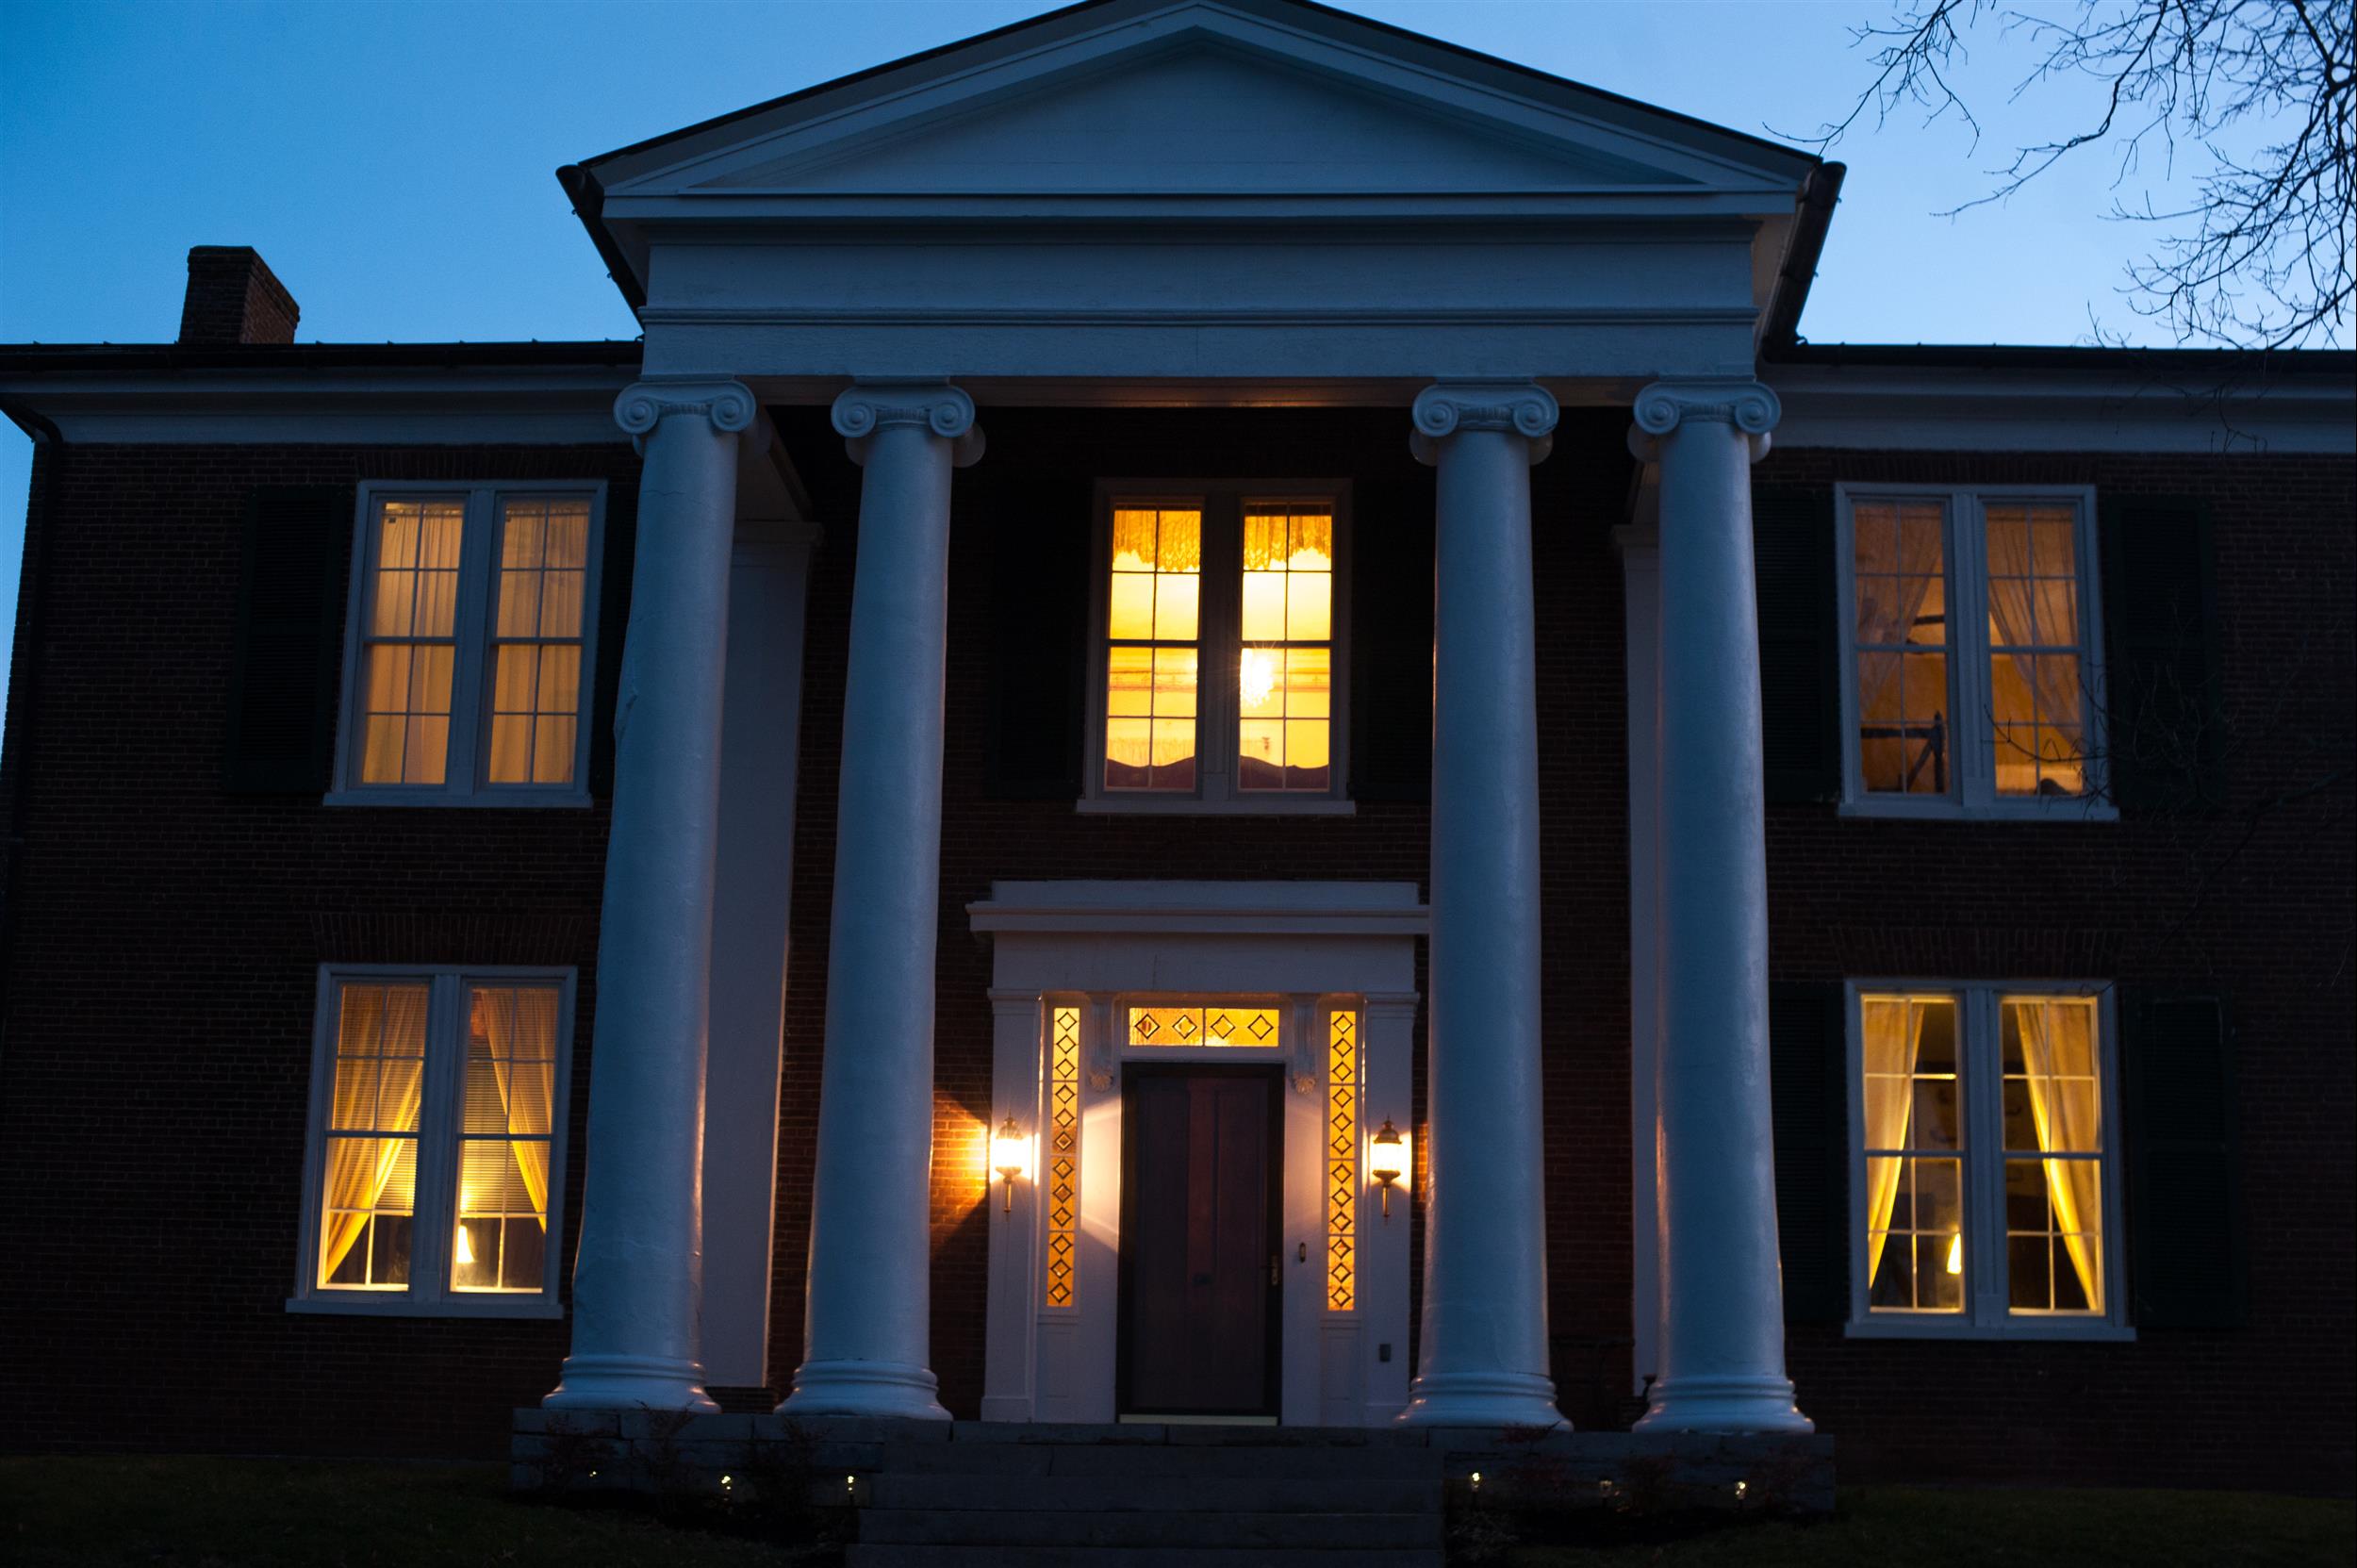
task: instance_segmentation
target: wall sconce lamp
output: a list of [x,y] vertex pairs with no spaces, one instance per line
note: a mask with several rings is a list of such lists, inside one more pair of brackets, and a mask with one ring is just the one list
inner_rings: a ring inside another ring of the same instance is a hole
[[1024,1173],[1029,1164],[1029,1141],[1010,1114],[1003,1121],[992,1140],[993,1165],[1002,1179],[1004,1211],[1011,1214],[1014,1184]]
[[1409,1137],[1397,1130],[1387,1116],[1381,1127],[1373,1136],[1370,1146],[1369,1173],[1380,1187],[1382,1218],[1388,1222],[1390,1193],[1394,1183],[1399,1181],[1409,1168]]

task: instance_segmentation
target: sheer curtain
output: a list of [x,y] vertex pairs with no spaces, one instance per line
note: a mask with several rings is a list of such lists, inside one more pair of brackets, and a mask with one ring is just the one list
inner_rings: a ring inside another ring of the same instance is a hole
[[[2078,758],[2080,680],[2077,657],[2066,654],[2039,656],[2026,649],[2040,642],[2060,643],[2059,627],[2039,628],[2036,602],[2040,590],[2059,586],[2052,577],[2042,583],[2034,574],[2033,538],[2036,528],[2036,514],[2020,521],[1992,520],[1987,529],[1987,580],[1992,639],[1998,650],[2006,650],[2025,688],[2035,695],[2035,714],[2008,714],[1998,708],[1991,716],[2001,751],[2012,732],[2037,724],[2036,746],[2050,729],[2069,738],[2070,763]],[[2038,756],[2007,758],[2001,755],[1998,762],[2053,762],[2067,759]],[[1992,708],[1997,708],[1997,689],[1992,686]]]
[[[1854,573],[1859,581],[1856,637],[1861,648],[1892,648],[1908,643],[1930,590],[1942,580],[1942,536],[1939,527],[1906,526],[1904,513],[1894,513],[1888,522],[1858,527]],[[1884,704],[1901,677],[1904,660],[1893,652],[1882,659],[1862,659],[1858,714],[1863,720],[1887,714]]]
[[[339,1056],[333,1124],[397,1136],[334,1136],[329,1139],[325,1203],[329,1213],[322,1243],[320,1279],[328,1280],[367,1230],[371,1216],[415,1138],[421,1102],[428,988],[421,986],[391,986],[382,990],[384,1012],[375,1060]],[[348,990],[344,1005],[350,1009],[354,999]]]
[[[2085,1034],[2086,1008],[2057,1009],[2037,1003],[2009,1003],[2015,1010],[2023,1048],[2025,1078],[2040,1151],[2095,1154],[2100,1148],[2092,1044]],[[2049,1158],[2042,1162],[2050,1198],[2074,1270],[2091,1310],[2102,1312],[2100,1160]],[[2073,1021],[2061,1032],[2077,1037],[2067,1042],[2056,1041],[2056,1014],[2066,1010]],[[2077,1092],[2059,1076],[2083,1077],[2084,1087]],[[2064,1044],[2069,1044],[2070,1060],[2065,1060]]]
[[508,1146],[543,1231],[547,1226],[553,1065],[558,994],[546,988],[477,989],[473,995],[473,1014],[490,1048],[490,1065],[511,1136]]
[[[1903,998],[1867,999],[1863,1005],[1864,1070],[1867,1078],[1865,1140],[1867,1148],[1904,1148],[1906,1144],[1914,1098],[1912,1078],[1918,1059],[1926,1009]],[[1895,1156],[1869,1158],[1869,1288],[1877,1275],[1904,1162]],[[1878,1076],[1886,1081],[1878,1094],[1875,1086]]]

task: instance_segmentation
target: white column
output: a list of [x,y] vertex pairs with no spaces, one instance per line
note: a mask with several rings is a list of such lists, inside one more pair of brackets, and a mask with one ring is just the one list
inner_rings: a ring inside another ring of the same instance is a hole
[[1773,392],[1754,381],[1658,382],[1637,396],[1632,448],[1659,466],[1659,1052],[1656,1100],[1662,1313],[1658,1376],[1641,1430],[1809,1431],[1786,1375],[1772,1137],[1767,1006],[1767,925],[1761,712],[1749,473],[1781,411]]
[[617,420],[645,453],[630,618],[615,723],[615,781],[601,933],[583,1216],[574,1279],[572,1347],[549,1407],[713,1410],[699,1358],[701,1240],[701,1184],[713,913],[719,810],[723,685],[734,514],[737,434],[751,424],[757,405],[742,384],[708,382],[635,384],[618,398]]
[[929,1364],[930,1166],[933,1107],[933,1028],[950,473],[981,453],[970,397],[945,383],[858,384],[836,400],[832,419],[864,470],[838,795],[834,894],[808,1276],[805,1353],[784,1411],[946,1419]]
[[1554,398],[1534,384],[1441,383],[1420,393],[1413,407],[1416,455],[1438,468],[1429,969],[1428,1141],[1421,1364],[1403,1420],[1446,1426],[1557,1425],[1546,1330],[1541,1050],[1539,815],[1528,467],[1546,456],[1558,411]]

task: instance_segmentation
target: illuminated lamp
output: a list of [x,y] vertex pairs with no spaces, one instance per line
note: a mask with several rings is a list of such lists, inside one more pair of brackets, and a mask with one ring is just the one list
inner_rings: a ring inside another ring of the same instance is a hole
[[1005,1211],[1011,1214],[1014,1184],[1028,1167],[1029,1147],[1028,1141],[1013,1116],[1008,1115],[993,1137],[993,1165],[1003,1180]]
[[1963,1271],[1963,1251],[1960,1232],[1952,1238],[1952,1244],[1946,1258],[1945,1272],[1951,1275],[1961,1275]]
[[1370,1143],[1369,1173],[1381,1188],[1381,1216],[1388,1222],[1390,1193],[1394,1183],[1401,1180],[1409,1168],[1409,1137],[1397,1130],[1387,1116],[1381,1127],[1374,1135]]

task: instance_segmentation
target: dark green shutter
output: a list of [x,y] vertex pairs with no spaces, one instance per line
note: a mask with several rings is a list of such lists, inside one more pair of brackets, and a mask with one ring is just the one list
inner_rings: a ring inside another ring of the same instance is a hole
[[1360,801],[1422,801],[1429,800],[1431,774],[1435,539],[1427,488],[1421,512],[1387,504],[1377,496],[1359,497],[1350,542],[1351,737],[1349,794]]
[[2240,1327],[2247,1319],[2247,1262],[2240,1187],[2236,1102],[2231,1035],[2224,1003],[2217,997],[2152,995],[2128,991],[2121,995],[2119,1052],[2124,1103],[2122,1140],[2127,1159],[2127,1214],[2133,1319],[2139,1327],[2160,1329],[2223,1329]]
[[2107,738],[2111,795],[2127,810],[2215,811],[2223,801],[2223,758],[2211,520],[2205,506],[2191,498],[2105,496],[2101,514],[2101,558],[2107,646]]
[[1844,988],[1835,983],[1774,984],[1770,993],[1770,1054],[1777,1213],[1786,1318],[1798,1322],[1838,1322],[1849,1314],[1849,1140]]
[[1079,798],[1091,681],[1088,618],[1093,506],[1090,487],[1083,481],[1045,477],[1035,480],[1003,479],[986,499],[992,604],[988,791],[995,800],[1070,801]]
[[615,760],[614,725],[622,661],[626,644],[636,537],[635,486],[612,488],[603,525],[590,743],[588,784],[593,796],[611,796]]
[[1764,725],[1765,796],[1772,804],[1838,801],[1841,789],[1840,681],[1842,655],[1837,586],[1834,494],[1830,487],[1755,490],[1754,497],[1755,554]]
[[321,793],[328,787],[334,740],[345,567],[354,528],[354,491],[348,487],[259,487],[251,495],[243,528],[239,614],[227,709],[223,784],[232,793]]

